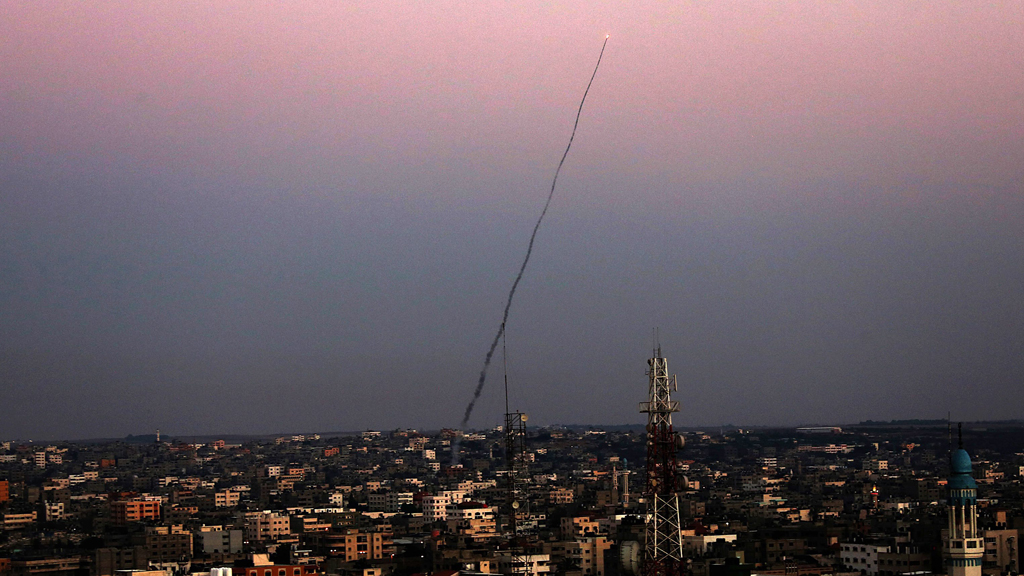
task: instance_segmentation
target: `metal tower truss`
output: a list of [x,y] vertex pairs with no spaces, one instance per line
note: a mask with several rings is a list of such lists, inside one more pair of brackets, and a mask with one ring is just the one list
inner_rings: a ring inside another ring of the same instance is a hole
[[526,414],[517,411],[513,413],[505,413],[505,445],[507,484],[506,504],[508,508],[509,518],[508,527],[510,535],[519,535],[519,524],[529,516],[528,487],[529,474],[526,460],[525,431]]
[[527,560],[521,540],[521,525],[529,517],[528,482],[529,478],[526,458],[525,433],[526,414],[517,411],[505,413],[505,447],[507,483],[506,502],[505,501],[507,515],[506,534],[509,544],[511,574],[524,574],[528,571]]
[[648,414],[647,435],[646,482],[645,488],[646,518],[644,549],[641,567],[643,576],[679,576],[683,574],[683,552],[679,506],[676,452],[678,448],[676,435],[673,431],[671,413],[679,411],[679,402],[671,400],[671,393],[677,389],[676,377],[668,374],[667,359],[662,356],[659,346],[649,361],[649,401],[640,403],[640,412]]
[[681,534],[681,523],[678,494],[665,495],[655,494],[647,498],[647,521],[645,529],[645,542],[642,569],[643,576],[670,576],[683,574],[683,554]]

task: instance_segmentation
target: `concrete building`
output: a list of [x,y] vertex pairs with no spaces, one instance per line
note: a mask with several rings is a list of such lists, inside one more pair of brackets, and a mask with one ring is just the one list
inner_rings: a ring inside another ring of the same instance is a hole
[[30,512],[28,513],[7,513],[3,515],[3,530],[8,531],[24,529],[37,521],[37,512]]
[[223,490],[225,491],[216,492],[214,496],[214,501],[215,507],[221,508],[222,507],[236,507],[240,503],[241,497],[239,492],[231,490]]
[[842,564],[848,569],[858,571],[869,576],[878,576],[879,572],[879,555],[887,553],[891,550],[888,545],[884,545],[861,543],[840,543],[840,556]]
[[497,535],[495,509],[480,503],[466,502],[462,504],[450,507],[447,513],[447,523],[450,530],[459,534],[472,537],[477,540],[489,538]]
[[172,526],[165,526],[147,527],[145,534],[145,545],[150,562],[178,562],[190,559],[193,554],[193,541],[192,534],[184,529],[180,524]]
[[566,543],[566,557],[574,561],[584,576],[604,576],[606,572],[605,565],[605,553],[611,548],[612,543],[608,538],[601,536],[599,537],[590,537]]
[[561,517],[560,524],[561,535],[564,540],[572,540],[594,536],[598,535],[600,528],[598,521],[588,516],[578,516],[574,517]]
[[411,492],[387,492],[385,496],[384,511],[390,513],[396,513],[401,512],[403,506],[408,505],[412,505],[414,502],[414,494]]
[[86,557],[76,556],[38,558],[18,560],[12,558],[10,576],[77,576],[84,568]]
[[737,541],[737,534],[710,534],[708,535],[683,535],[683,546],[685,551],[695,556],[703,556],[713,544],[721,542],[734,543]]
[[887,460],[878,458],[867,458],[862,463],[862,469],[866,471],[873,471],[877,472],[881,471],[885,471],[889,469],[889,463]]
[[290,520],[287,514],[283,515],[267,511],[261,512],[251,512],[245,514],[245,526],[244,531],[246,540],[257,542],[275,541],[284,536],[290,535]]
[[1004,575],[1019,574],[1019,535],[1017,529],[1003,529],[1001,530],[986,530],[983,535],[984,543],[983,567],[985,573],[994,573]]
[[44,509],[45,519],[47,522],[58,521],[66,519],[65,502],[45,502]]
[[144,570],[148,568],[149,564],[148,554],[144,545],[121,548],[99,548],[93,554],[93,576],[114,576],[117,571],[124,570]]
[[342,559],[347,562],[363,559],[370,560],[383,558],[385,543],[384,533],[376,532],[370,532],[352,529],[317,533],[310,538],[320,554],[329,557]]
[[447,519],[448,507],[462,503],[465,496],[465,491],[456,490],[454,491],[443,491],[435,495],[424,496],[422,503],[422,508],[425,522],[443,522]]
[[243,538],[244,534],[243,530],[237,529],[226,529],[221,526],[203,526],[197,534],[196,540],[204,554],[233,554],[241,552],[243,547]]
[[878,572],[880,576],[895,576],[906,574],[918,573],[930,569],[932,555],[907,542],[896,542],[891,546],[889,551],[878,554]]
[[369,510],[372,511],[395,513],[400,512],[403,505],[414,503],[414,494],[410,492],[379,491],[367,495]]
[[129,523],[147,520],[159,520],[161,517],[161,499],[158,497],[141,497],[135,498],[114,500],[110,502],[111,516],[113,523],[118,526],[124,526]]
[[549,504],[558,505],[571,504],[574,500],[575,494],[572,489],[564,487],[553,487],[548,492],[548,500]]

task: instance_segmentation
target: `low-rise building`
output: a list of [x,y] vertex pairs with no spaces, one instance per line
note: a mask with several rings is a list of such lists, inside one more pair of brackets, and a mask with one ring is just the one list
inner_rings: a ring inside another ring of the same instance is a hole
[[847,543],[840,543],[840,558],[843,565],[849,569],[859,571],[869,576],[877,576],[879,573],[879,555],[890,551],[890,547],[885,545],[849,542]]

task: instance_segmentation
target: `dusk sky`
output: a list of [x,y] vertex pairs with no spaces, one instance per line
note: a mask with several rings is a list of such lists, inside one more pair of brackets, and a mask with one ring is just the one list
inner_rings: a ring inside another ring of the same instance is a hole
[[[679,375],[680,426],[833,424],[899,418],[1010,419],[1024,417],[1024,2],[882,2],[16,2],[0,2],[0,439],[67,439],[164,432],[171,435],[270,433],[456,427],[463,415],[606,34],[611,37],[506,327],[511,400],[536,423],[634,424],[645,421],[636,406],[647,395],[646,363],[657,326],[670,371]],[[480,429],[500,423],[504,410],[499,356],[469,425]]]

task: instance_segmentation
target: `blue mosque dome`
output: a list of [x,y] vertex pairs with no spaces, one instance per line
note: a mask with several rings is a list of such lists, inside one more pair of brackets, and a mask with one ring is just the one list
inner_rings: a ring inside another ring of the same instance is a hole
[[972,467],[971,459],[966,450],[960,448],[952,453],[950,465],[950,475],[948,479],[948,488],[951,490],[976,489],[977,486],[975,481],[971,475]]
[[966,450],[960,448],[953,452],[951,459],[951,474],[970,474],[972,471],[972,462]]

